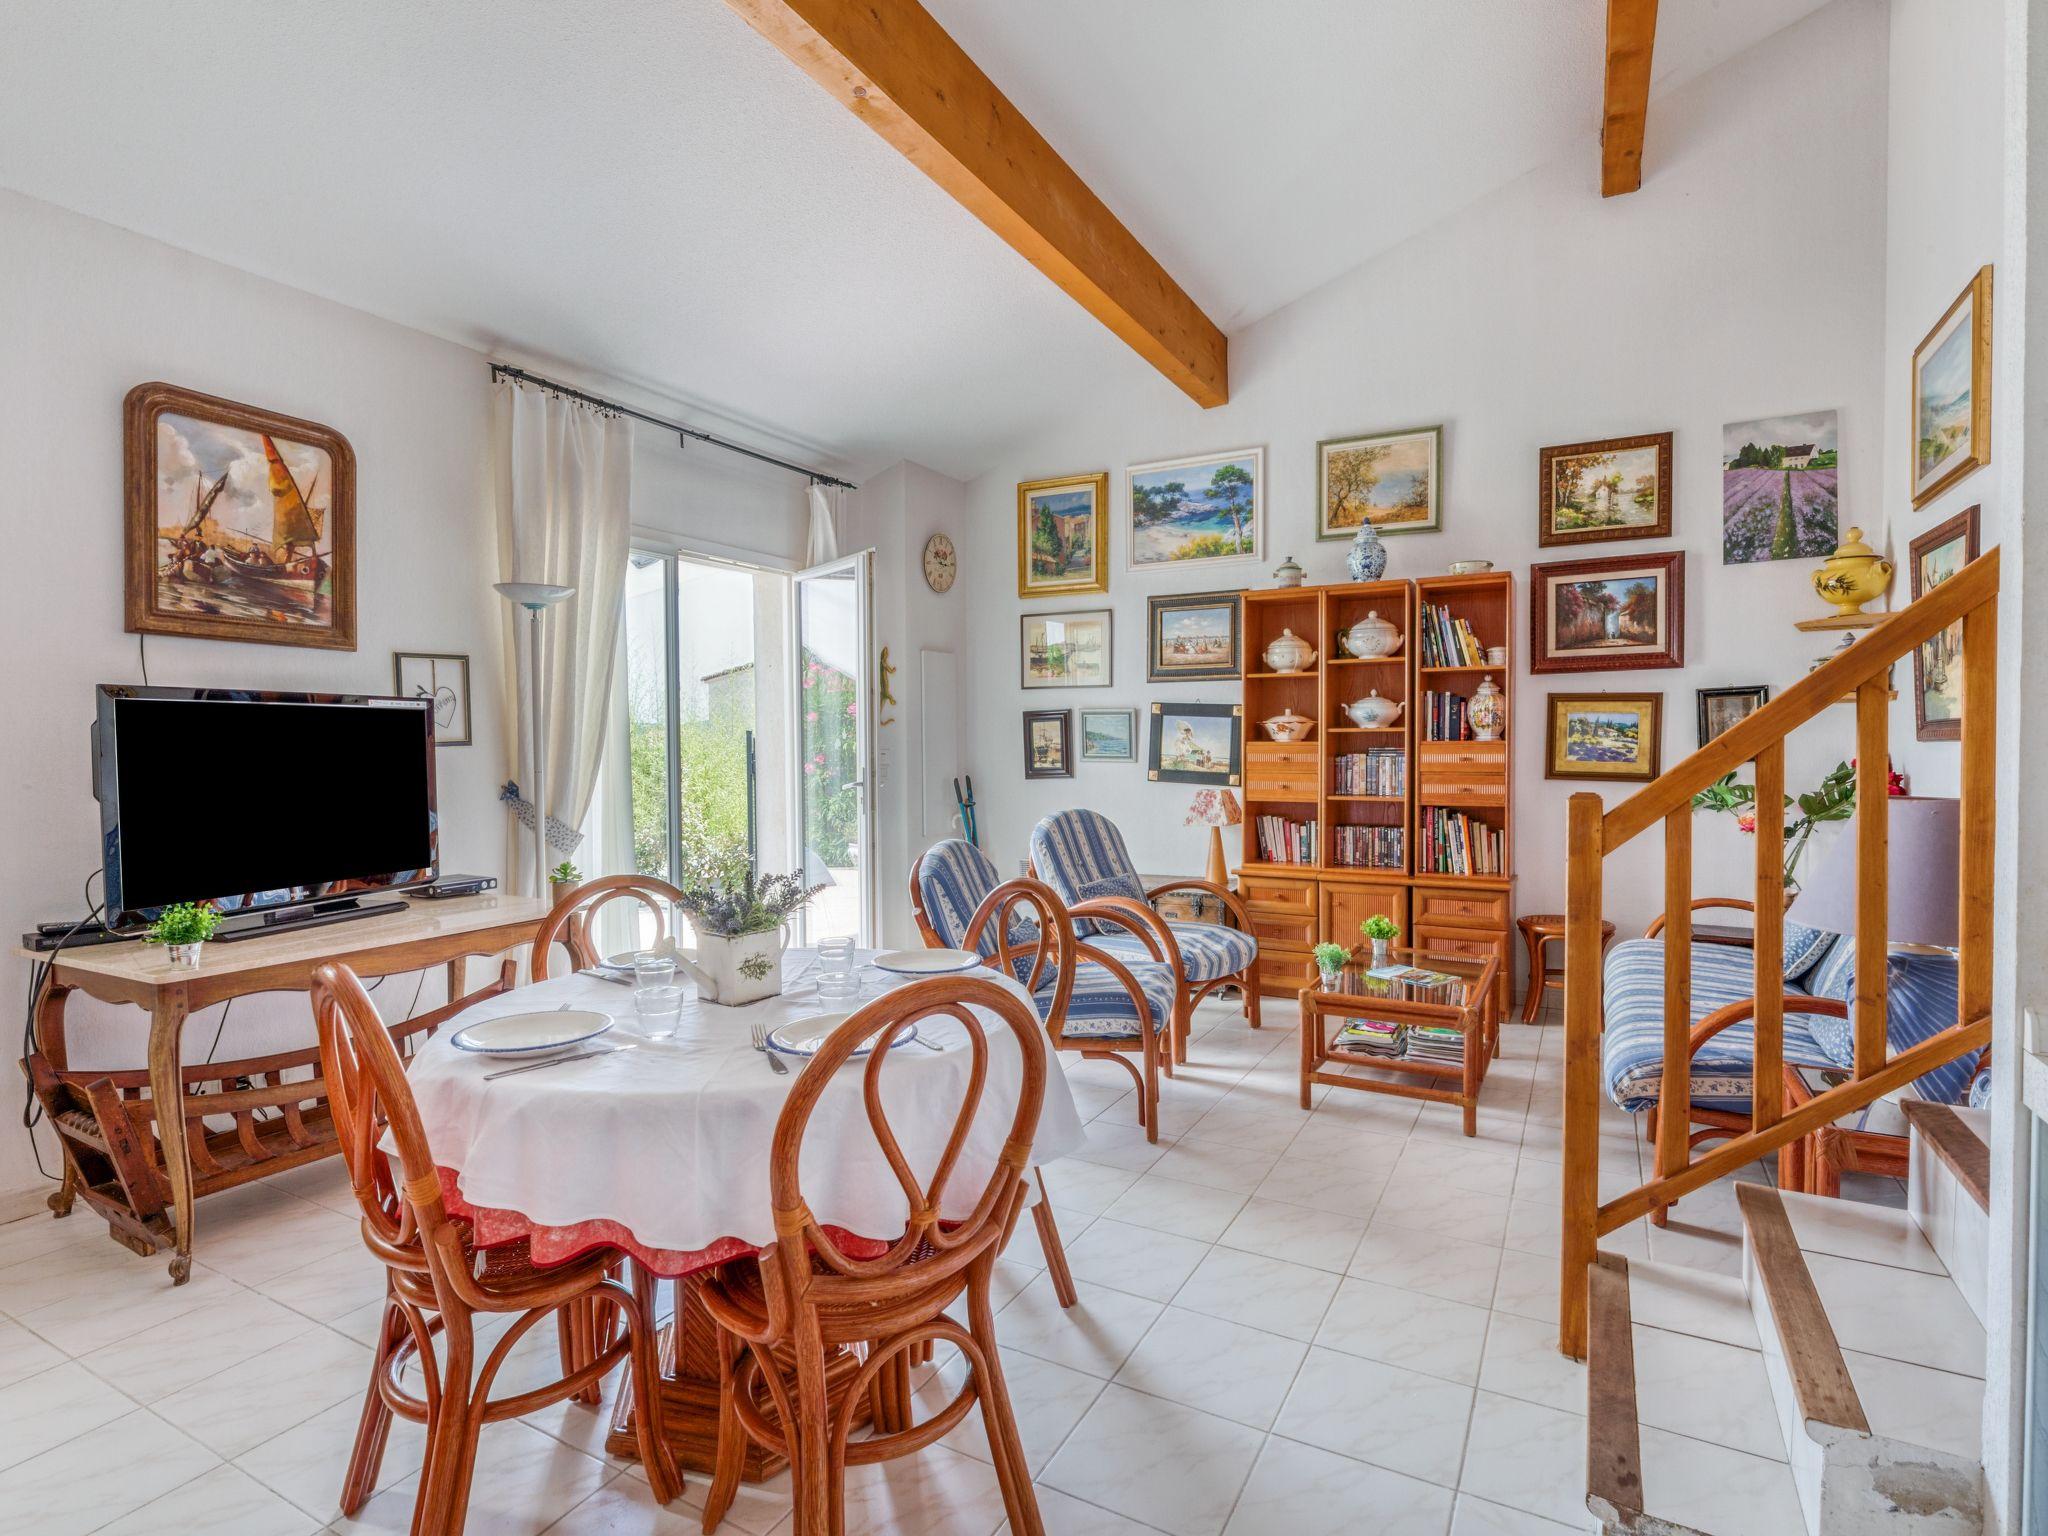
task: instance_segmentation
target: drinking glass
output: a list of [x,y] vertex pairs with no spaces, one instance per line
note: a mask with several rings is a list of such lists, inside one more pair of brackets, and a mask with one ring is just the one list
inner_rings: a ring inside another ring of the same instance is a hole
[[671,1039],[677,1031],[685,990],[675,984],[635,986],[634,1001],[642,1037],[652,1040]]
[[844,1001],[858,993],[859,984],[854,962],[854,940],[848,936],[822,938],[818,943],[818,992],[821,1000]]

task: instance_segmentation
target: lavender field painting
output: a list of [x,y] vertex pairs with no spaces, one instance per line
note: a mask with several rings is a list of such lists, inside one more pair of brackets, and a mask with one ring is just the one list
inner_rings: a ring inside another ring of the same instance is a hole
[[1725,564],[1827,557],[1838,543],[1837,412],[1823,411],[1736,423],[1723,427],[1723,547]]

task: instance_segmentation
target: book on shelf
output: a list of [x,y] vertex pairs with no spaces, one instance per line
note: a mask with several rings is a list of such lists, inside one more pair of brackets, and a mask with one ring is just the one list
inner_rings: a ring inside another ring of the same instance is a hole
[[1424,739],[1428,741],[1459,741],[1475,739],[1469,721],[1469,702],[1465,696],[1454,692],[1430,690],[1424,693]]
[[1331,1052],[1360,1057],[1397,1058],[1401,1056],[1409,1026],[1403,1022],[1358,1018],[1348,1019],[1333,1036],[1330,1046]]
[[1485,664],[1484,648],[1468,621],[1451,613],[1447,606],[1424,602],[1420,608],[1421,661],[1424,666],[1477,666]]
[[1398,797],[1405,793],[1406,775],[1406,754],[1404,749],[1393,747],[1375,747],[1362,752],[1343,754],[1335,759],[1333,793]]
[[1316,863],[1317,845],[1317,825],[1313,822],[1302,822],[1279,816],[1263,815],[1253,818],[1259,859],[1268,863],[1311,864]]
[[1436,806],[1424,806],[1418,817],[1418,873],[1461,875],[1499,875],[1504,873],[1505,845],[1504,830],[1459,810]]
[[1333,867],[1367,868],[1404,872],[1406,854],[1404,828],[1398,826],[1367,825],[1337,825],[1332,828],[1331,850]]

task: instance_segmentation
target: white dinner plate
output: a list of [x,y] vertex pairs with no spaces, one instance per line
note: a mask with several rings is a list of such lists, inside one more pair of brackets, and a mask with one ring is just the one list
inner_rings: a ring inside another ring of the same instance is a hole
[[957,949],[924,949],[883,952],[871,962],[876,969],[904,976],[928,976],[961,972],[980,966],[983,959],[974,952]]
[[[805,1058],[815,1055],[831,1032],[851,1017],[851,1013],[839,1012],[806,1017],[777,1027],[767,1036],[769,1045],[782,1054]],[[897,1038],[894,1049],[920,1039],[916,1026],[912,1025],[909,1031]],[[872,1037],[851,1054],[855,1057],[863,1057],[870,1053]]]
[[474,1023],[454,1033],[450,1041],[456,1048],[471,1052],[496,1055],[528,1054],[563,1048],[605,1033],[613,1027],[613,1019],[606,1013],[588,1009],[561,1009],[553,1011],[536,1011],[503,1016]]

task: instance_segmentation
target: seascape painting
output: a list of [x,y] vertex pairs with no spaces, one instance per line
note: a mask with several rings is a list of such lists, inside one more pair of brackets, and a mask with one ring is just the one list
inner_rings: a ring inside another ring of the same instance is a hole
[[1133,570],[1174,564],[1257,559],[1260,552],[1260,525],[1263,513],[1263,448],[1132,466],[1129,471],[1129,564]]
[[1912,499],[1916,508],[1925,504],[1953,482],[1990,461],[1991,266],[1983,266],[1915,351],[1911,362],[1913,451],[1912,464]]
[[1363,523],[1371,522],[1382,534],[1440,528],[1440,484],[1441,426],[1398,433],[1324,441],[1318,445],[1320,512],[1318,539],[1350,538]]
[[1211,680],[1236,677],[1240,671],[1241,599],[1236,592],[1210,592],[1148,598],[1148,681]]
[[1026,711],[1023,717],[1024,735],[1025,778],[1072,777],[1071,726],[1071,711]]
[[1132,709],[1085,709],[1081,711],[1081,757],[1083,761],[1136,762],[1137,742],[1136,710]]
[[1026,688],[1085,687],[1106,686],[1111,682],[1111,614],[1108,609],[1067,613],[1023,615],[1021,620],[1022,686]]
[[1545,777],[1640,780],[1657,776],[1662,695],[1587,695],[1553,694],[1551,700]]
[[1103,517],[1107,499],[1107,472],[1089,476],[1073,476],[1022,483],[1018,487],[1019,597],[1107,591],[1107,569],[1102,546]]
[[1837,412],[1829,410],[1728,424],[1723,429],[1723,564],[1826,557],[1834,551],[1839,539],[1838,508]]
[[1539,454],[1539,543],[1546,546],[1668,536],[1672,526],[1672,433],[1545,447]]
[[1240,784],[1242,767],[1241,706],[1198,704],[1156,704],[1152,706],[1149,754],[1149,778],[1154,781],[1226,786]]
[[156,383],[133,390],[128,399],[129,539],[129,629],[352,649],[354,644],[353,559],[353,456],[345,440],[327,429]]

